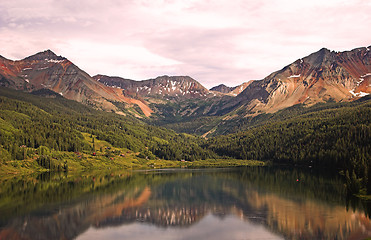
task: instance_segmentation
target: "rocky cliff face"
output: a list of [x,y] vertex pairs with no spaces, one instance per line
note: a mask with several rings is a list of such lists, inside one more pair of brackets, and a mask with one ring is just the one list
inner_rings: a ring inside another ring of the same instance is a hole
[[97,81],[111,87],[122,89],[125,96],[136,97],[152,97],[163,98],[170,97],[178,99],[201,98],[205,98],[212,94],[204,87],[198,82],[190,77],[186,76],[161,76],[154,79],[145,80],[141,81],[136,81],[122,78],[118,77],[111,77],[102,75],[98,75],[93,77]]
[[16,61],[9,60],[2,57],[0,59],[0,85],[3,86],[30,92],[42,89],[49,89],[69,99],[78,101],[102,110],[113,110],[120,113],[120,110],[112,102],[122,102],[131,105],[137,104],[142,110],[144,114],[149,116],[152,111],[144,102],[129,98],[124,96],[121,90],[109,87],[96,81],[85,72],[80,69],[66,58],[55,55],[52,51],[48,50],[26,58],[22,60]]
[[261,112],[274,112],[278,110],[298,104],[312,105],[319,102],[336,101],[351,101],[371,93],[371,55],[370,51],[371,47],[366,48],[360,48],[345,52],[335,52],[324,48],[304,58],[300,59],[278,71],[271,74],[262,80],[258,81],[252,81],[243,92],[233,99],[224,107],[235,108],[243,107],[248,109],[247,113],[253,114]]

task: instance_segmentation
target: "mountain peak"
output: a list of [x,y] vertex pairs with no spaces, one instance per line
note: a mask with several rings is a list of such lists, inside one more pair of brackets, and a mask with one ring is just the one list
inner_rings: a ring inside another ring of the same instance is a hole
[[211,88],[210,91],[215,91],[223,93],[227,93],[231,92],[234,88],[226,86],[227,85],[221,84],[217,86]]
[[248,106],[250,113],[255,113],[259,111],[272,112],[298,104],[312,105],[320,102],[337,101],[351,101],[371,93],[370,76],[371,70],[369,48],[355,48],[349,51],[339,52],[323,48],[318,51],[296,61],[288,65],[282,69],[269,75],[261,81],[254,81],[235,101],[245,105],[248,101]]
[[54,52],[49,49],[42,52],[40,52],[34,55],[28,57],[23,60],[46,60],[44,59],[53,60],[63,60],[67,59],[61,56],[57,56]]
[[320,66],[326,62],[330,61],[334,61],[335,55],[336,55],[334,51],[330,51],[329,49],[325,48],[321,48],[319,51],[315,52],[304,58],[310,65],[315,66]]
[[216,86],[215,86],[212,88],[210,90],[214,88],[223,87],[224,88],[225,87],[230,88],[224,84],[220,84]]
[[164,76],[159,76],[154,79],[159,80],[165,80],[182,81],[193,81],[197,82],[196,80],[189,76],[174,76],[162,75]]
[[208,97],[209,91],[198,82],[192,78],[188,76],[168,76],[166,75],[157,77],[153,79],[138,81],[123,78],[119,77],[112,77],[101,75],[97,75],[93,77],[93,78],[101,83],[105,84],[104,85],[122,89],[126,96],[130,96],[134,98],[141,97],[149,97],[149,96],[157,98],[167,97],[182,98],[186,99],[195,97],[200,98]]
[[329,52],[331,51],[327,48],[324,47],[322,48],[317,52]]
[[322,56],[322,57],[332,53],[334,53],[334,51],[329,50],[331,49],[326,48],[322,48],[318,51],[313,53],[312,55],[318,56]]

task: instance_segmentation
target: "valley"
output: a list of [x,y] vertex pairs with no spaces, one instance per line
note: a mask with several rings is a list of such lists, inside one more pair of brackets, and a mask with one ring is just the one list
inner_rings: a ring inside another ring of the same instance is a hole
[[371,240],[371,35],[371,1],[352,0],[342,1],[270,1],[248,0],[190,1],[186,0],[94,1],[28,1],[0,0],[0,240],[112,240],[123,239],[180,240],[240,240],[244,239],[297,240]]
[[[371,134],[370,91],[371,72],[370,47],[364,47],[344,52],[335,52],[324,48],[292,63],[260,80],[251,80],[234,87],[218,86],[209,90],[189,76],[163,76],[141,81],[103,75],[90,76],[66,58],[59,56],[49,50],[15,61],[0,57],[0,114],[1,120],[0,131],[1,137],[0,148],[4,174],[17,169],[41,171],[75,171],[84,169],[127,168],[168,167],[259,165],[276,164],[302,165],[318,168],[336,167],[346,179],[348,190],[355,193],[370,194],[369,181],[371,147],[369,141]],[[242,161],[255,160],[248,163]]]
[[[201,135],[210,136],[227,133],[232,131],[225,131],[223,126],[235,122],[240,122],[264,114],[275,113],[280,110],[299,104],[306,106],[311,106],[318,103],[335,102],[347,102],[356,100],[370,93],[371,70],[370,61],[370,47],[365,47],[343,52],[335,52],[324,48],[308,56],[304,57],[269,75],[261,80],[251,80],[234,87],[218,86],[209,90],[202,86],[198,81],[187,76],[164,76],[141,81],[103,75],[90,76],[67,59],[47,50],[21,60],[13,61],[0,57],[0,85],[19,90],[30,92],[45,88],[53,91],[68,99],[74,100],[101,110],[112,111],[122,115],[130,115],[152,124],[181,130],[176,125],[183,124],[187,125],[185,132]],[[205,125],[203,119],[208,119]]]

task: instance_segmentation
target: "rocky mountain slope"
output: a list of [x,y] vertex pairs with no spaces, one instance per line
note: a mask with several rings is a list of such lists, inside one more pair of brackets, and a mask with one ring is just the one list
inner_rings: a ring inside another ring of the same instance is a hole
[[261,81],[252,81],[243,92],[223,107],[225,109],[238,109],[244,108],[247,114],[255,114],[261,112],[275,112],[278,110],[298,104],[312,105],[319,102],[338,101],[352,101],[366,95],[371,94],[371,46],[356,49],[344,52],[335,52],[324,48],[308,56],[298,60],[280,70],[269,75]]
[[190,77],[186,76],[161,76],[154,79],[145,80],[141,81],[137,81],[118,77],[111,77],[103,75],[97,75],[92,78],[105,85],[116,88],[122,89],[124,95],[136,98],[151,97],[163,99],[168,98],[174,98],[180,100],[188,99],[193,98],[205,98],[214,95],[210,92],[198,82]]
[[233,87],[229,87],[223,84],[221,84],[217,86],[211,88],[210,91],[214,91],[222,93],[229,93],[235,88]]
[[228,93],[230,93],[230,95],[235,96],[236,96],[245,90],[247,86],[248,86],[254,81],[248,81],[250,82],[245,82],[238,86],[234,87],[232,91]]
[[96,75],[93,78],[107,86],[122,90],[124,96],[140,100],[147,102],[154,112],[151,116],[150,122],[157,125],[160,121],[171,122],[181,120],[186,117],[196,118],[201,116],[210,115],[214,115],[215,113],[221,107],[219,106],[232,97],[216,91],[210,91],[200,84],[199,82],[188,76],[162,76],[152,79],[138,81],[117,77],[113,77],[102,75]]
[[370,94],[371,69],[370,46],[343,52],[335,52],[324,48],[308,56],[298,60],[261,80],[250,81],[233,88],[221,84],[210,91],[204,87],[200,83],[188,76],[163,76],[152,79],[140,81],[102,75],[90,76],[67,59],[57,55],[49,50],[35,54],[22,60],[12,61],[0,56],[0,86],[31,92],[43,89],[49,89],[69,99],[75,100],[102,110],[111,110],[122,114],[127,113],[138,117],[155,115],[163,119],[170,116],[175,117],[180,121],[185,117],[225,116],[229,119],[236,117],[254,116],[263,113],[271,113],[298,104],[311,105],[321,102],[340,101],[352,101]]
[[140,101],[136,99],[129,98],[123,95],[120,89],[108,87],[96,81],[85,72],[79,68],[66,58],[58,56],[51,51],[47,50],[21,60],[15,61],[9,60],[0,56],[0,85],[11,88],[30,92],[42,89],[49,89],[59,94],[68,99],[75,100],[102,110],[112,110],[122,114],[123,108],[119,109],[114,103],[124,103],[129,106],[138,105],[145,115],[149,116],[152,112],[145,102]]
[[233,87],[229,87],[223,84],[221,84],[210,89],[210,91],[214,91],[226,94],[233,96],[236,96],[244,90],[251,82],[250,80],[249,82],[245,82],[240,85]]

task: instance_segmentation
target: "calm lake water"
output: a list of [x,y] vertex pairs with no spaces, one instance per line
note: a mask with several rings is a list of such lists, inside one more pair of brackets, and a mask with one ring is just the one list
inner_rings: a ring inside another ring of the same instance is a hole
[[371,236],[370,203],[347,199],[342,179],[338,176],[309,171],[277,168],[236,168],[230,169],[180,170],[165,170],[115,173],[106,174],[92,173],[82,174],[76,177],[64,174],[46,174],[19,179],[1,180],[0,190],[0,239],[164,239],[343,239],[364,239]]

